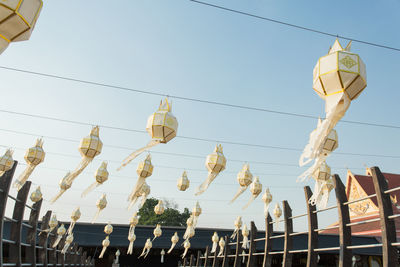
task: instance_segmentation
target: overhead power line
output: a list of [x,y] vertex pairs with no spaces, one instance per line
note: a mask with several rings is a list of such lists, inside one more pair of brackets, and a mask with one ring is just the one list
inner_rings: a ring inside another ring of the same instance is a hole
[[[181,96],[151,91],[142,90],[121,86],[91,81],[46,73],[26,70],[4,66],[0,66],[0,69],[2,69],[45,77],[63,80],[97,86],[119,90],[150,95],[154,95],[158,96],[167,97],[174,99],[200,103],[214,105],[223,106],[231,108],[241,109],[276,114],[280,115],[312,119],[316,120],[320,118],[317,116],[298,113],[282,111],[256,107],[232,104],[210,100],[200,99]],[[380,123],[367,122],[346,120],[341,120],[340,122],[352,124],[385,128],[400,129],[400,126],[396,125],[392,125]],[[84,125],[88,125],[89,124],[81,123]],[[69,122],[66,119],[65,122]],[[138,132],[144,132],[143,130]]]
[[[89,123],[73,120],[59,118],[47,116],[28,113],[19,112],[7,110],[1,110],[0,108],[0,112],[5,113],[22,116],[32,117],[34,118],[50,120],[73,124],[87,126],[91,126],[96,125],[102,128],[139,133],[143,133],[147,134],[146,130],[140,130],[128,128],[106,125]],[[225,141],[214,139],[200,138],[196,137],[182,136],[178,135],[177,138],[206,142],[227,144],[234,145],[251,147],[272,149],[281,150],[301,152],[304,149],[298,148],[289,147],[266,145],[262,144],[246,143],[241,142]],[[334,153],[342,155],[361,156],[373,157],[392,158],[400,158],[400,156],[392,155],[370,154],[357,153],[341,152],[336,152]],[[64,138],[56,138],[65,141],[70,141]],[[245,162],[244,160],[240,162]]]
[[274,23],[294,28],[319,34],[332,37],[339,38],[363,44],[372,46],[391,50],[395,51],[400,52],[400,48],[393,47],[385,45],[370,42],[362,40],[344,36],[336,34],[315,29],[303,26],[282,21],[270,18],[249,13],[229,8],[197,0],[188,0],[190,1],[199,4],[211,7],[230,12],[255,18]]

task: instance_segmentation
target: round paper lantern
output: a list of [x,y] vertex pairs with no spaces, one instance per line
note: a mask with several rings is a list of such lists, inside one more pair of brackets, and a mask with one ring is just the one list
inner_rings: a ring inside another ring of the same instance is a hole
[[92,224],[96,221],[101,211],[106,208],[107,204],[106,194],[102,194],[102,196],[100,198],[96,203],[97,209],[97,211],[92,221]]
[[164,213],[165,208],[164,207],[163,201],[161,200],[159,200],[157,205],[154,207],[154,211],[156,215],[160,215]]
[[160,224],[157,224],[155,229],[153,230],[153,234],[154,236],[152,241],[154,241],[154,240],[162,235],[162,231],[161,226]]
[[252,182],[253,176],[249,169],[249,164],[244,164],[242,170],[238,173],[237,178],[238,182],[240,186],[239,190],[230,202],[231,203],[233,203],[247,188]]
[[257,176],[255,176],[252,183],[250,185],[250,191],[252,195],[251,196],[249,202],[242,208],[245,209],[258,197],[258,196],[262,191],[262,185],[259,181],[259,177]]
[[2,176],[5,172],[9,170],[13,167],[14,161],[12,157],[13,152],[11,149],[7,149],[5,153],[1,158],[0,156],[0,176]]
[[104,240],[102,241],[102,245],[103,247],[101,252],[99,256],[100,259],[103,258],[105,252],[108,246],[110,245],[109,236],[106,236]]
[[71,221],[70,225],[68,229],[68,234],[71,234],[76,223],[80,218],[81,217],[81,213],[79,208],[80,207],[76,208],[73,212],[71,216]]
[[273,211],[273,213],[276,219],[276,227],[278,230],[279,226],[279,219],[282,215],[282,211],[278,203],[277,202]]
[[189,241],[189,239],[186,239],[183,244],[184,249],[184,253],[182,255],[182,259],[185,258],[186,254],[187,254],[188,250],[189,249],[191,245]]
[[50,203],[52,204],[62,196],[64,192],[65,192],[72,186],[72,182],[68,181],[68,177],[70,176],[70,172],[69,172],[64,176],[65,177],[61,179],[59,183],[60,190],[56,196],[51,199]]
[[189,179],[188,179],[186,171],[184,171],[181,177],[178,179],[177,184],[178,190],[182,191],[186,191],[189,187],[190,183]]
[[211,239],[212,241],[212,246],[211,253],[215,253],[216,251],[216,249],[218,245],[219,237],[217,233],[218,232],[214,232],[214,233]]
[[220,248],[219,252],[217,256],[219,257],[223,255],[224,250],[225,246],[225,242],[223,238],[221,237],[219,242],[219,246]]
[[30,196],[31,201],[35,203],[40,201],[41,199],[42,201],[42,194],[40,188],[40,186],[38,186],[35,191],[32,192]]
[[173,236],[171,238],[171,243],[172,243],[170,248],[167,253],[168,254],[170,254],[172,251],[174,247],[175,247],[179,240],[179,237],[176,231]]
[[103,161],[99,168],[96,170],[95,175],[95,182],[90,185],[82,194],[81,196],[84,197],[89,193],[95,189],[97,187],[101,185],[106,181],[107,181],[109,176],[109,172],[107,170],[107,162],[105,161]]
[[268,212],[269,206],[272,201],[273,198],[271,193],[270,192],[269,188],[267,188],[262,198],[262,199],[264,203],[264,214],[266,219],[268,215]]
[[104,232],[106,235],[110,235],[113,231],[113,227],[109,222],[104,228]]

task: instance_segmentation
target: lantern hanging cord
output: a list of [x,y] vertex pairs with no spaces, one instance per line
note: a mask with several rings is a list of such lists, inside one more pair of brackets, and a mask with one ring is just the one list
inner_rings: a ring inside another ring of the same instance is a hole
[[[68,77],[64,76],[32,71],[9,67],[0,65],[0,69],[24,73],[34,75],[64,80],[81,83],[97,86],[132,92],[150,95],[154,95],[164,97],[166,93],[161,93],[150,91],[140,90],[132,88],[109,84],[85,80]],[[319,117],[305,114],[290,112],[247,106],[232,104],[210,100],[199,99],[174,95],[168,95],[171,98],[188,101],[221,106],[240,109],[271,113],[281,115],[306,118],[311,119],[319,119]],[[0,112],[19,115],[22,115],[52,120],[56,120],[69,123],[92,126],[97,125],[103,128],[107,128],[117,130],[135,132],[146,133],[146,131],[142,130],[129,129],[121,127],[117,127],[93,124],[64,119],[56,119],[46,116],[41,116],[5,110],[0,110]],[[400,125],[392,125],[377,123],[363,122],[359,121],[341,120],[340,122],[367,126],[400,129]],[[177,136],[181,138],[192,139],[202,141],[209,141],[214,143],[218,143],[218,140],[209,140],[207,139]]]
[[278,20],[249,13],[217,5],[201,1],[195,0],[188,0],[190,1],[199,4],[211,7],[230,12],[255,18],[274,23],[283,25],[301,30],[307,31],[327,36],[344,39],[350,41],[381,48],[395,51],[400,52],[400,48],[393,47],[375,43],[370,42],[352,38],[348,37],[319,30],[298,25]]

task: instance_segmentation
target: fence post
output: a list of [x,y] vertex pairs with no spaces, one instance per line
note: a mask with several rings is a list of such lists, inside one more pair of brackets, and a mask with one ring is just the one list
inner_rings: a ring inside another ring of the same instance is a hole
[[206,248],[204,258],[204,265],[202,266],[207,267],[209,252],[209,246],[206,246]]
[[292,250],[292,244],[293,244],[291,235],[293,232],[293,222],[291,216],[292,218],[292,210],[289,205],[287,201],[286,200],[282,202],[285,228],[284,239],[284,244],[283,261],[282,266],[284,267],[288,267],[292,266],[292,260],[293,254],[290,253],[290,250]]
[[241,264],[241,260],[239,254],[240,256],[242,248],[241,244],[242,238],[241,231],[238,231],[237,236],[236,249],[235,254],[234,263],[233,267],[239,267]]
[[387,217],[393,215],[392,202],[389,194],[385,193],[388,188],[387,180],[385,178],[378,167],[372,167],[371,170],[372,177],[377,199],[379,209],[380,221],[382,240],[382,250],[383,266],[399,266],[397,248],[391,245],[396,241],[396,228],[395,223],[393,219],[390,219]]
[[308,224],[308,242],[307,263],[306,267],[317,267],[318,261],[318,253],[313,250],[317,248],[318,248],[318,232],[314,230],[318,229],[318,224],[317,213],[315,213],[316,209],[316,206],[309,203],[309,200],[313,194],[309,186],[305,186],[304,189],[305,196],[307,208]]
[[4,219],[7,201],[8,199],[8,195],[12,179],[14,175],[14,173],[18,163],[17,161],[14,161],[13,167],[8,171],[3,174],[0,178],[0,237],[1,235],[0,242],[0,266],[3,266],[3,236]]
[[196,267],[200,267],[201,261],[200,256],[201,258],[201,251],[199,250],[197,254],[196,265]]
[[186,267],[186,256],[183,260],[183,266]]
[[272,248],[272,239],[270,239],[273,234],[273,228],[272,219],[269,213],[269,211],[265,220],[265,247],[264,252],[263,267],[267,267],[271,266],[272,262],[272,256],[268,254],[271,252]]
[[256,252],[256,244],[255,240],[257,237],[257,229],[254,222],[252,221],[251,220],[250,235],[250,245],[249,249],[247,267],[255,267],[256,265],[255,256],[252,254]]
[[77,249],[77,254],[75,256],[75,266],[81,266],[81,259],[82,251],[83,251],[82,247],[79,247],[78,251]]
[[49,225],[48,226],[51,217],[52,211],[47,211],[45,215],[42,217],[41,226],[41,230],[43,230],[39,233],[38,240],[38,245],[43,248],[41,250],[40,248],[38,259],[39,257],[39,263],[43,264],[43,267],[47,267],[48,265],[48,255],[47,251],[48,243],[48,233],[42,231],[48,229]]
[[65,244],[65,242],[66,236],[64,235],[60,241],[57,247],[57,253],[56,251],[57,259],[57,264],[61,265],[61,267],[65,267],[65,255],[61,253],[61,251],[63,248]]
[[212,267],[216,267],[217,260],[217,256],[219,253],[220,248],[221,247],[217,246],[216,250],[215,250],[213,258]]
[[31,263],[31,267],[36,267],[36,246],[37,230],[38,220],[43,200],[42,198],[41,200],[33,204],[31,210],[29,220],[27,224],[31,226],[27,229],[26,242],[31,246],[26,248],[26,261],[27,263]]
[[86,265],[85,261],[87,257],[87,253],[85,250],[80,257],[80,266],[83,267]]
[[92,260],[91,256],[89,256],[86,261],[86,266],[91,266],[92,262]]
[[48,263],[53,265],[54,267],[56,263],[57,265],[57,247],[53,248],[52,247],[55,242],[55,241],[57,237],[57,226],[56,228],[52,230],[49,234],[50,238],[49,246],[48,259]]
[[194,256],[192,253],[190,257],[189,267],[192,267],[194,263]]
[[229,239],[228,236],[225,236],[224,240],[225,242],[225,249],[223,259],[222,265],[220,266],[224,267],[228,267],[229,265],[229,261],[228,257],[230,250],[230,248],[228,244],[229,243]]
[[10,239],[16,243],[10,245],[9,249],[10,255],[10,262],[15,263],[17,267],[22,267],[21,242],[21,234],[22,228],[23,218],[25,207],[31,184],[28,180],[24,185],[19,191],[16,198],[14,207],[10,232]]
[[336,196],[338,213],[339,221],[339,240],[340,244],[339,257],[339,267],[350,267],[352,264],[352,251],[346,247],[351,245],[351,227],[347,226],[350,222],[349,208],[348,205],[343,205],[343,203],[347,202],[347,199],[345,187],[340,179],[339,175],[336,174],[332,176],[335,187],[335,192]]

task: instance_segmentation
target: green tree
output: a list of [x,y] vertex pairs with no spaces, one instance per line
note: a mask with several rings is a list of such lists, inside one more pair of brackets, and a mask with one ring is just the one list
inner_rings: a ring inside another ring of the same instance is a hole
[[186,220],[190,217],[190,213],[188,208],[184,208],[184,210],[182,213],[177,209],[177,205],[173,203],[168,201],[164,201],[165,210],[163,214],[157,216],[154,211],[154,207],[158,204],[158,200],[154,198],[149,198],[145,203],[138,213],[139,217],[138,225],[153,225],[160,224],[163,226],[186,226]]

